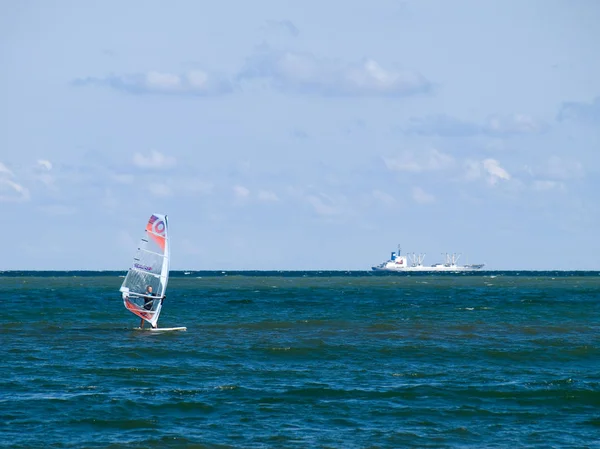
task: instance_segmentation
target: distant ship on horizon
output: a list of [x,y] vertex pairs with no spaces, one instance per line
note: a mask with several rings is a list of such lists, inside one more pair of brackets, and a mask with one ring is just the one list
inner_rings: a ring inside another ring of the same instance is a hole
[[441,263],[436,263],[429,266],[423,265],[425,253],[419,254],[412,253],[407,256],[401,256],[401,246],[399,244],[397,253],[393,251],[389,260],[373,267],[372,270],[377,271],[408,272],[408,271],[443,272],[474,271],[482,268],[485,264],[474,264],[458,265],[458,260],[462,254],[450,253],[442,253],[445,257],[445,262]]

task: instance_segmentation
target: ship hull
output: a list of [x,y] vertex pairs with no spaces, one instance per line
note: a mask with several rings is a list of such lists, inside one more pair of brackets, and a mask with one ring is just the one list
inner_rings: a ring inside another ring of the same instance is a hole
[[478,271],[483,267],[475,267],[457,266],[452,267],[405,267],[399,268],[389,267],[372,267],[372,271],[383,272],[451,272],[474,271]]

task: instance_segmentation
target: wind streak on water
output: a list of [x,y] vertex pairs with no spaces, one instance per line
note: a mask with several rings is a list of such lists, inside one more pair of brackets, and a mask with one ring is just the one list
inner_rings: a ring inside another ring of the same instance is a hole
[[117,290],[122,280],[117,275],[63,277],[54,273],[0,277],[0,290],[4,306],[0,321],[2,363],[0,367],[0,447],[290,447],[596,447],[600,430],[600,319],[600,275],[517,274],[466,276],[369,276],[364,274],[216,275],[172,277],[160,325],[189,327],[186,333],[154,334],[132,330],[140,322],[124,309]]

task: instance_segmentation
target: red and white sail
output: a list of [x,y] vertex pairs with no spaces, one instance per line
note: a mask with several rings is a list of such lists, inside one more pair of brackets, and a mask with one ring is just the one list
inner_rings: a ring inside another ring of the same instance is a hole
[[[148,221],[131,267],[128,272],[120,289],[125,307],[133,313],[149,322],[154,328],[157,324],[168,282],[170,262],[167,215],[153,214]],[[147,295],[148,287],[152,287],[153,296]]]

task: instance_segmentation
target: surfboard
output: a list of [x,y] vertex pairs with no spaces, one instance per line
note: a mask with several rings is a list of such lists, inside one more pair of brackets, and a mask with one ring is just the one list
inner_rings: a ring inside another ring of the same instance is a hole
[[170,328],[150,328],[149,330],[152,332],[160,332],[179,331],[186,331],[187,329],[187,327],[172,327]]

